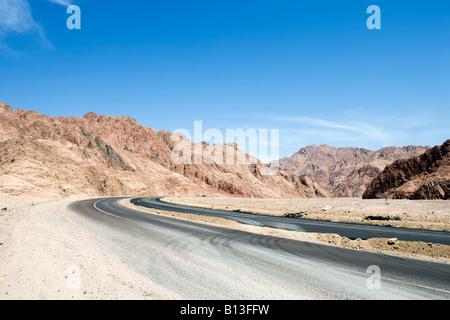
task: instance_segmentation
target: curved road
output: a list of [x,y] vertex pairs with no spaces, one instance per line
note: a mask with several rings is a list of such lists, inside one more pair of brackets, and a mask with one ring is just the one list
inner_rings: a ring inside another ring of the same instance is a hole
[[258,226],[275,228],[293,231],[313,232],[322,233],[335,233],[352,239],[387,238],[396,238],[407,241],[418,241],[450,245],[450,232],[430,230],[414,229],[351,223],[334,222],[303,219],[297,219],[277,216],[261,215],[245,212],[227,211],[186,206],[162,202],[160,197],[155,197],[151,198],[135,198],[131,200],[133,204],[149,208],[185,213],[203,215],[222,218],[236,221],[240,223]]
[[94,228],[91,223],[85,225],[103,241],[125,262],[131,265],[153,282],[170,290],[183,299],[394,299],[450,299],[450,265],[316,244],[261,235],[147,213],[122,206],[118,202],[121,198],[101,198],[73,202],[69,206],[76,213],[72,219],[80,218],[76,221],[83,226],[84,218],[96,222]]

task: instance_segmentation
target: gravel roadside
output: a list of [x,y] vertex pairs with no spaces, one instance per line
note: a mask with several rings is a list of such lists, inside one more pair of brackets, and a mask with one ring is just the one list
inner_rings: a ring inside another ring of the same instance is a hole
[[1,263],[0,274],[0,299],[5,300],[49,300],[60,300],[73,299],[77,300],[116,299],[172,299],[177,297],[170,292],[154,284],[127,265],[109,250],[108,246],[97,239],[95,235],[88,231],[83,227],[91,222],[70,211],[67,206],[73,199],[42,201],[17,201],[6,198],[0,198],[0,259]]

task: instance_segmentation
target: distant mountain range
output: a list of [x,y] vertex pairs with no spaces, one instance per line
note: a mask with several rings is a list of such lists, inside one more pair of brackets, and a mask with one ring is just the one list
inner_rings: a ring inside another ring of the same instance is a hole
[[[172,195],[221,195],[245,197],[354,197],[375,198],[386,197],[420,199],[448,199],[450,174],[449,169],[449,141],[438,147],[420,146],[388,147],[375,151],[359,148],[335,148],[325,145],[311,145],[303,148],[290,157],[279,160],[279,171],[272,175],[263,175],[268,166],[255,159],[253,163],[237,164],[217,163],[206,157],[204,162],[176,163],[171,157],[177,143],[170,132],[145,127],[130,117],[99,115],[91,112],[81,117],[50,117],[34,111],[15,110],[10,106],[0,102],[0,194],[52,198],[73,196]],[[198,156],[213,155],[212,146],[206,143],[194,144],[181,135],[181,140],[192,153],[192,159]],[[251,158],[232,143],[223,146],[232,152],[234,157]]]
[[376,151],[372,151],[367,149],[350,147],[336,148],[325,145],[311,145],[301,149],[289,158],[283,158],[279,160],[280,169],[288,173],[300,176],[306,176],[317,183],[335,197],[361,197],[372,180],[388,165],[399,159],[407,159],[422,154],[431,147],[425,146],[386,147]]
[[[172,141],[172,133],[163,130],[159,131],[140,125],[136,120],[129,117],[98,115],[91,112],[82,117],[57,117],[47,116],[37,112],[20,109],[13,110],[11,106],[0,102],[0,194],[49,198],[74,196],[169,195],[177,194],[192,195],[226,195],[246,197],[321,197],[329,195],[306,176],[302,178],[282,172],[271,175],[261,174],[267,167],[259,161],[248,164],[221,164],[205,161],[200,164],[192,163],[174,163],[171,156],[176,142]],[[205,154],[212,147],[204,142],[195,148],[187,139],[182,140],[192,151],[192,160],[200,153]],[[241,152],[236,144],[227,144],[227,149],[234,153],[234,157],[250,157]]]

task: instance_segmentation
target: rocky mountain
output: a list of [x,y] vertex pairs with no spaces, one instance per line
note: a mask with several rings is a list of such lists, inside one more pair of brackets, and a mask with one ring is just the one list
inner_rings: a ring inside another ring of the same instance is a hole
[[[217,146],[212,146],[205,143],[193,144],[183,136],[177,135],[174,140],[172,133],[142,126],[134,119],[127,117],[100,115],[91,112],[81,117],[57,117],[47,116],[37,112],[14,109],[10,106],[0,102],[0,193],[19,196],[31,196],[49,198],[72,196],[95,196],[146,195],[151,196],[181,194],[191,195],[208,194],[218,194],[251,197],[320,197],[329,195],[310,179],[293,175],[280,171],[272,175],[264,175],[265,165],[256,160],[242,164],[214,161]],[[203,161],[199,162],[180,163],[172,159],[173,151],[181,145],[185,147],[179,153],[194,160],[200,156]],[[249,161],[250,157],[239,150],[236,144],[228,143],[223,147],[231,157],[242,157]]]
[[366,190],[362,197],[365,199],[370,199],[384,197],[398,199],[450,199],[450,138],[440,146],[436,146],[428,150],[419,156],[414,157],[410,159],[398,160],[387,166],[371,183]]
[[372,151],[364,148],[354,148],[350,147],[338,148],[331,147],[327,145],[311,145],[301,149],[289,158],[280,159],[279,163],[280,169],[292,174],[302,177],[307,176],[335,196],[342,197],[361,197],[372,180],[389,164],[399,159],[405,159],[419,155],[429,149],[429,147],[414,146],[398,147],[386,147],[376,151]]

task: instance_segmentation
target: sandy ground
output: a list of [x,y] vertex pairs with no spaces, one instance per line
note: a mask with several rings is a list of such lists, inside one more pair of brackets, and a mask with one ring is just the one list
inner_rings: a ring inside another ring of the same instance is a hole
[[[306,213],[305,218],[334,221],[351,222],[441,230],[449,231],[450,221],[450,201],[425,201],[389,200],[386,204],[385,200],[364,200],[356,198],[310,199],[260,199],[238,198],[190,197],[167,197],[162,199],[166,202],[225,210],[238,210],[263,214],[278,215],[284,215],[288,213]],[[450,246],[420,242],[400,241],[396,239],[377,238],[365,240],[357,239],[353,240],[334,234],[327,234],[295,232],[262,227],[249,226],[222,219],[154,210],[147,211],[166,214],[186,219],[219,224],[232,228],[263,234],[348,248],[428,260],[445,263],[450,263]],[[383,216],[398,217],[402,220],[379,221],[365,220],[366,216]]]
[[[38,201],[34,199],[26,201],[0,195],[0,300],[37,299],[41,300],[54,299],[58,300],[65,299],[179,299],[176,295],[164,288],[153,283],[130,267],[116,255],[111,253],[111,249],[93,234],[84,228],[90,221],[77,215],[66,208],[67,204],[75,199],[65,199]],[[294,232],[244,225],[228,220],[147,209],[141,209],[154,213],[174,216],[178,218],[198,221],[202,223],[212,223],[245,231],[345,247],[357,250],[365,250],[432,260],[440,262],[450,263],[450,247],[441,245],[396,241],[392,244],[388,244],[388,239],[353,240],[335,235],[329,235]],[[203,205],[216,207],[241,208],[242,200],[218,198],[199,198],[194,201],[190,198],[183,199],[176,197],[176,201],[182,203],[201,201]],[[433,210],[448,219],[448,205],[437,203],[435,207],[428,203],[425,210]],[[338,209],[337,202],[322,199],[319,207],[328,205]],[[123,201],[127,205],[134,207],[128,201]],[[246,201],[258,202],[252,198]]]
[[[0,300],[19,300],[23,299],[54,300],[73,299],[77,300],[124,299],[173,299],[177,297],[167,290],[152,283],[123,262],[92,234],[75,222],[66,206],[72,200],[26,201],[19,201],[8,198],[0,197]],[[83,225],[90,222],[86,220]]]

